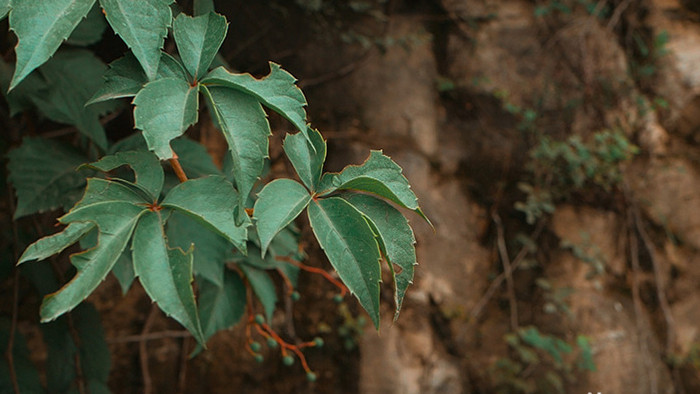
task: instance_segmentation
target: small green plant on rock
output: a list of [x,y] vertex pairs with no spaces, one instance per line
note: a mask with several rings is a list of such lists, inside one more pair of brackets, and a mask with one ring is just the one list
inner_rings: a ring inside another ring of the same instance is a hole
[[591,371],[596,370],[592,357],[592,351],[588,339],[584,336],[579,335],[573,345],[555,336],[541,333],[535,326],[521,328],[515,333],[506,334],[505,339],[513,356],[500,359],[492,365],[489,371],[498,393],[565,393],[566,384],[576,381],[576,372]]
[[530,151],[530,158],[528,169],[532,175],[532,183],[521,183],[518,188],[526,194],[526,202],[516,202],[515,208],[526,214],[528,223],[532,224],[545,213],[553,213],[554,203],[567,199],[574,193],[590,187],[596,187],[609,192],[622,181],[622,165],[633,158],[638,152],[638,148],[629,141],[625,135],[617,131],[604,130],[596,133],[586,140],[574,135],[565,141],[554,141],[547,137],[541,137],[538,145]]

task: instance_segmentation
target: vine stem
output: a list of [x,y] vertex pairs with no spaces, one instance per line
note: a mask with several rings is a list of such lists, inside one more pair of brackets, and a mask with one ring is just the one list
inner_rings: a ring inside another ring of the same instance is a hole
[[173,157],[169,159],[169,162],[180,182],[186,182],[188,179],[179,161],[179,158],[177,154],[173,151]]
[[276,258],[277,260],[289,263],[301,269],[309,272],[318,274],[324,277],[328,281],[340,289],[341,293],[343,297],[347,294],[348,290],[344,284],[332,277],[329,273],[322,269],[306,265],[300,262],[286,256],[277,256]]
[[152,390],[152,381],[150,375],[149,369],[147,348],[145,339],[155,319],[157,308],[156,304],[154,303],[151,308],[143,327],[141,334],[142,339],[139,344],[139,352],[141,367],[144,390],[143,389],[144,394],[151,394]]

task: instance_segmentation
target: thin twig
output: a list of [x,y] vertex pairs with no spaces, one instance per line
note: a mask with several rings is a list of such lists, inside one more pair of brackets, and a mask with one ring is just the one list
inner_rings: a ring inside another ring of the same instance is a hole
[[187,364],[190,345],[192,337],[189,335],[183,338],[181,350],[181,356],[179,372],[178,381],[178,394],[186,393],[187,368]]
[[[19,270],[15,265],[14,269],[13,288],[13,298],[11,324],[6,354],[12,386],[15,393],[19,394],[20,390],[18,382],[15,368],[13,351],[15,339],[15,335],[17,328],[18,311],[19,285]],[[13,251],[14,261],[18,261],[19,257],[19,253],[18,249],[19,241],[17,227],[15,220],[10,219],[12,223],[13,243]],[[11,214],[14,214],[15,209],[14,198],[12,194],[12,188],[8,188],[8,201]]]
[[167,338],[182,338],[192,336],[189,332],[184,330],[180,331],[172,330],[163,331],[145,334],[133,335],[108,339],[107,342],[109,344],[117,344],[139,342],[145,342],[149,341],[162,339]]
[[[142,339],[139,344],[139,352],[144,390],[143,389],[144,394],[152,394],[152,381],[150,375],[149,369],[147,348],[146,343],[147,341]],[[145,322],[141,334],[141,338],[146,337],[155,319],[158,309],[155,303],[153,303],[150,311]]]
[[372,58],[373,52],[370,50],[366,50],[363,54],[356,59],[328,73],[317,76],[317,77],[300,80],[298,84],[300,87],[306,89],[323,84],[336,79],[340,79],[350,75]]
[[501,261],[503,266],[507,287],[509,301],[510,317],[511,328],[514,332],[517,331],[519,325],[518,320],[517,301],[515,293],[511,262],[508,254],[501,217],[495,212],[492,213],[492,218],[496,226],[497,234],[497,243]]
[[629,7],[633,0],[625,0],[619,4],[615,9],[607,25],[607,29],[612,30],[616,26],[620,19],[624,11]]
[[[523,246],[510,265],[510,271],[501,273],[490,285],[488,289],[477,303],[470,313],[469,318],[469,322],[476,322],[476,321],[483,311],[485,307],[492,298],[496,291],[505,279],[507,274],[510,274],[519,267],[528,253],[528,246]],[[539,221],[537,226],[531,237],[534,241],[538,239],[544,227],[544,221]]]
[[670,354],[674,342],[675,324],[665,292],[665,288],[661,274],[661,269],[659,265],[656,250],[642,222],[638,209],[633,202],[632,208],[632,212],[636,229],[640,236],[645,247],[649,254],[653,269],[656,285],[655,287],[661,310],[667,325],[667,338],[665,350],[666,354]]
[[17,329],[18,301],[19,270],[16,267],[13,279],[13,297],[11,325],[6,353],[6,358],[8,363],[10,378],[14,392],[20,394],[20,391],[15,368],[13,350],[15,338],[15,333]]
[[292,295],[294,292],[294,287],[291,281],[281,268],[277,268],[277,272],[283,279],[286,289],[286,293],[284,298],[285,314],[285,328],[289,336],[296,339],[296,333],[294,325],[293,314],[293,304]]
[[632,292],[636,327],[640,349],[644,355],[642,358],[649,374],[651,390],[654,394],[658,391],[656,374],[650,360],[650,352],[648,346],[649,340],[647,330],[644,329],[644,323],[642,319],[644,310],[640,294],[641,274],[641,270],[639,260],[639,248],[637,235],[635,231],[634,220],[634,215],[632,212],[632,208],[628,208],[627,216],[629,236],[630,256],[633,270],[632,275]]

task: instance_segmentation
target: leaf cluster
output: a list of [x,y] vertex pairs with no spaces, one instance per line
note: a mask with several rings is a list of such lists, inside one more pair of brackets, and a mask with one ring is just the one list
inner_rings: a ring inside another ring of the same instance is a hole
[[[255,294],[269,321],[273,316],[278,294],[269,272],[276,271],[295,287],[299,269],[285,260],[302,260],[294,220],[305,210],[315,236],[337,274],[379,327],[381,262],[385,260],[392,275],[397,315],[413,275],[416,259],[414,234],[400,209],[412,210],[427,220],[399,166],[380,151],[373,151],[363,165],[349,166],[339,173],[323,173],[327,145],[321,134],[307,123],[305,98],[292,75],[273,62],[268,75],[260,79],[217,66],[216,56],[229,28],[225,17],[214,12],[212,2],[195,1],[195,16],[177,12],[172,0],[54,0],[38,3],[27,0],[15,0],[1,8],[18,38],[15,66],[2,64],[0,79],[10,91],[6,95],[13,114],[31,108],[55,122],[73,125],[83,136],[76,146],[42,138],[25,138],[22,145],[9,153],[9,178],[15,188],[18,200],[15,218],[61,208],[68,212],[58,219],[64,230],[36,241],[25,250],[18,262],[25,269],[30,261],[47,259],[77,244],[82,251],[69,256],[76,273],[72,279],[44,297],[40,311],[43,323],[60,319],[81,304],[111,272],[126,292],[137,278],[151,299],[166,313],[190,331],[202,348],[210,336],[237,323],[245,315],[249,294]],[[261,185],[269,154],[270,127],[265,110],[277,112],[299,131],[284,138],[284,151],[299,179],[277,179]],[[224,170],[217,168],[203,146],[183,135],[199,120],[201,99],[228,146]],[[121,141],[111,142],[99,117],[125,107],[123,99],[131,99],[136,133]],[[96,42],[110,28],[128,45],[128,53],[106,66],[85,47]],[[162,46],[170,35],[178,53],[166,53]],[[177,177],[162,167],[166,161],[183,170]]]

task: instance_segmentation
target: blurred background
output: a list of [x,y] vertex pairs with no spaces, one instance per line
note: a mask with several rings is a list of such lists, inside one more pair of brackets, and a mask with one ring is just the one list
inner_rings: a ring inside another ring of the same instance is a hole
[[[141,392],[148,378],[154,393],[587,393],[700,393],[700,171],[700,3],[695,0],[276,0],[256,1],[216,1],[217,10],[231,22],[221,54],[233,69],[262,77],[269,72],[268,60],[278,63],[297,77],[308,100],[310,121],[329,140],[327,171],[362,162],[371,149],[382,149],[402,166],[435,230],[413,216],[419,264],[399,319],[393,323],[391,287],[385,279],[381,331],[377,334],[353,298],[332,302],[336,290],[320,277],[302,273],[299,288],[302,300],[282,308],[273,322],[283,334],[296,338],[324,337],[325,347],[305,352],[319,380],[309,383],[300,367],[284,367],[278,352],[271,351],[263,363],[256,363],[246,351],[243,327],[215,335],[205,353],[188,360],[193,341],[170,334],[181,327],[161,315],[147,319],[150,303],[138,284],[122,299],[118,283],[111,276],[90,299],[101,313],[112,358],[110,386],[115,393]],[[279,117],[270,117],[273,126],[271,178],[293,172],[281,154],[281,138],[293,128]],[[192,132],[215,157],[221,157],[226,146],[209,121]],[[330,269],[306,222],[300,221],[308,264]],[[104,39],[97,50],[109,62],[124,51],[117,37]],[[118,135],[130,119],[127,111],[107,127],[111,136]],[[20,327],[41,364],[41,344],[31,342],[33,327]],[[149,338],[139,337],[148,319]]]

